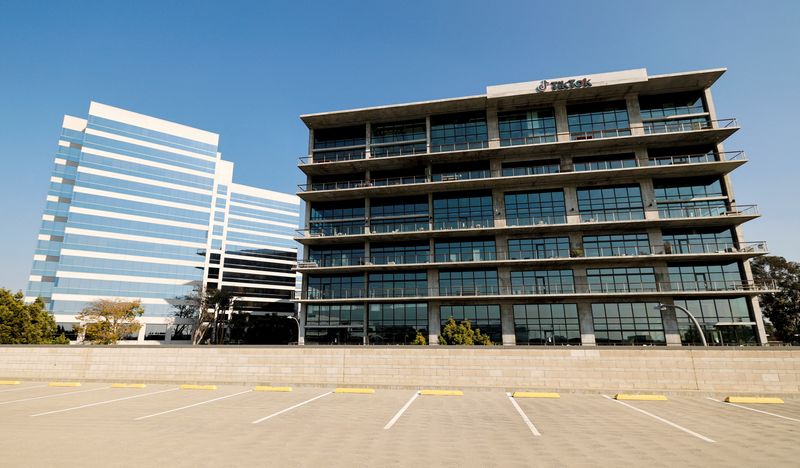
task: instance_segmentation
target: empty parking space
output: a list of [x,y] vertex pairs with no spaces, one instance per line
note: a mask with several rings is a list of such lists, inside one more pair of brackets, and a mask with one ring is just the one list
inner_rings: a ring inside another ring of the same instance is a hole
[[76,435],[92,442],[121,465],[152,463],[168,455],[172,466],[271,464],[321,466],[361,464],[399,466],[425,464],[458,466],[467,465],[524,466],[636,464],[702,466],[718,464],[785,465],[794,463],[796,438],[800,425],[800,399],[787,399],[784,405],[731,405],[699,396],[671,396],[665,401],[614,401],[597,394],[564,394],[543,399],[542,394],[520,393],[517,399],[502,391],[421,392],[417,390],[340,391],[330,388],[295,387],[288,391],[256,391],[254,386],[218,385],[215,390],[182,390],[179,385],[148,385],[144,388],[113,388],[107,383],[84,383],[79,387],[49,387],[44,383],[23,383],[12,392],[0,392],[0,451],[10,465],[29,464],[31,454],[18,440],[46,439],[52,449],[35,454],[37,465],[60,464],[75,445]]

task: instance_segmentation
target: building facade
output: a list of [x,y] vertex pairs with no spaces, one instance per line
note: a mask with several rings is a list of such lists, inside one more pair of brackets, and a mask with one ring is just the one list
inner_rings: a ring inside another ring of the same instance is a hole
[[175,306],[200,286],[229,290],[239,298],[239,310],[253,313],[294,312],[291,300],[296,274],[292,272],[298,253],[293,238],[299,222],[300,200],[295,196],[233,183],[233,163],[221,159],[216,134],[94,102],[90,104],[88,120],[65,115],[26,295],[29,301],[41,296],[67,335],[75,338],[71,332],[76,316],[89,302],[102,298],[140,299],[145,310],[139,334],[128,339],[165,342],[188,340],[191,332],[187,321],[175,317]]
[[675,345],[699,343],[700,333],[680,307],[697,317],[710,344],[766,344],[763,321],[756,296],[766,288],[753,282],[748,259],[767,252],[764,242],[746,242],[740,225],[759,216],[755,206],[736,202],[729,174],[747,161],[743,151],[726,151],[722,143],[740,128],[735,120],[717,118],[710,88],[725,69],[652,76],[642,69],[488,87],[484,95],[301,116],[309,131],[309,152],[298,165],[308,178],[298,194],[306,203],[305,228],[297,239],[304,247],[302,291],[298,294],[306,343],[408,344],[419,332],[435,345],[447,319],[469,320],[500,345]]

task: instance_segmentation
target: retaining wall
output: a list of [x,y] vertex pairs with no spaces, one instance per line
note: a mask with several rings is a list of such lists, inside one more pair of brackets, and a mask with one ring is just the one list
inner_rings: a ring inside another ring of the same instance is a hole
[[566,348],[510,347],[471,348],[449,347],[307,347],[269,346],[238,347],[142,346],[0,346],[0,379],[213,383],[282,384],[287,385],[458,388],[500,388],[510,390],[532,389],[568,391],[619,390],[679,392],[786,394],[800,393],[800,350],[777,348],[690,349],[686,348]]

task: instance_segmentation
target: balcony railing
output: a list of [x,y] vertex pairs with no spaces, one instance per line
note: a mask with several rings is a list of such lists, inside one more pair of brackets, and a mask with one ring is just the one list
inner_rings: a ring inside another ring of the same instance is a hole
[[[649,158],[649,165],[652,166],[678,165],[717,162],[717,156],[712,152],[709,153],[685,155],[663,156],[655,156]],[[747,159],[744,151],[735,151],[733,152],[723,152],[719,153],[721,161],[742,161]]]
[[[434,231],[464,229],[478,229],[491,228],[495,226],[495,220],[491,218],[475,219],[451,220],[427,222],[401,222],[389,224],[381,224],[370,227],[366,225],[348,225],[316,226],[310,229],[301,229],[296,231],[303,237],[358,235],[378,232],[382,233],[393,232],[430,232],[432,227]],[[658,213],[658,217],[649,220],[712,218],[724,216],[757,216],[759,213],[756,205],[738,205],[730,208],[717,207],[667,208],[646,211]],[[580,224],[593,223],[632,221],[642,221],[648,218],[640,215],[641,211],[621,212],[582,214]],[[565,215],[546,217],[517,217],[507,218],[507,227],[544,226],[549,225],[568,224]]]
[[583,223],[591,223],[600,222],[641,220],[645,218],[645,214],[643,209],[634,209],[632,210],[625,210],[609,211],[586,213],[580,213],[580,221]]
[[[373,157],[378,158],[390,156],[403,156],[490,148],[490,143],[494,142],[501,147],[532,145],[557,142],[558,136],[563,135],[572,141],[629,136],[633,135],[631,128],[620,128],[581,132],[559,132],[555,134],[534,137],[494,139],[489,139],[480,141],[444,144],[434,144],[424,150],[417,146],[406,144],[410,148],[404,148],[402,143],[397,143],[391,154],[378,153],[380,146],[372,150],[377,152]],[[731,128],[739,126],[735,118],[725,119],[697,121],[669,121],[661,120],[643,122],[642,127],[646,134],[668,133],[695,131],[717,128]],[[323,151],[319,150],[314,154],[301,156],[299,160],[300,165],[319,163],[346,161],[366,158],[366,149],[360,148],[356,150],[337,150],[331,149]]]
[[603,138],[607,138],[625,136],[629,136],[632,134],[630,128],[621,128],[617,129],[606,129],[593,131],[577,132],[569,132],[570,140],[585,140]]
[[460,263],[507,261],[549,260],[575,258],[601,259],[606,258],[663,255],[703,255],[736,253],[761,254],[769,252],[765,241],[752,241],[750,242],[712,242],[708,243],[690,242],[620,246],[589,247],[568,249],[513,250],[507,253],[491,251],[473,252],[438,253],[433,255],[426,253],[407,253],[379,254],[368,257],[364,256],[350,257],[334,256],[315,258],[307,262],[299,262],[297,268],[339,267],[381,265]]
[[667,120],[650,121],[643,122],[643,129],[646,134],[674,133],[679,132],[686,132],[703,130],[717,128],[730,128],[739,126],[735,118],[716,120],[715,121],[704,119],[685,118],[673,121]]
[[593,281],[589,282],[584,279],[575,283],[501,286],[489,285],[442,286],[438,288],[424,287],[407,287],[397,288],[387,287],[323,290],[310,289],[304,294],[295,295],[295,299],[312,300],[347,299],[429,297],[469,297],[581,295],[602,294],[612,295],[619,294],[697,293],[756,292],[766,292],[775,291],[777,287],[774,282],[764,283],[743,280],[683,282],[632,282],[624,283]]
[[489,140],[483,140],[481,141],[467,142],[444,144],[431,144],[430,149],[431,153],[447,152],[454,151],[459,151],[489,148]]
[[509,226],[526,226],[541,225],[564,224],[566,223],[566,215],[555,215],[551,216],[526,216],[506,217],[506,224]]
[[433,221],[433,229],[437,230],[472,229],[494,227],[494,218],[480,218],[478,219],[463,219],[451,220]]

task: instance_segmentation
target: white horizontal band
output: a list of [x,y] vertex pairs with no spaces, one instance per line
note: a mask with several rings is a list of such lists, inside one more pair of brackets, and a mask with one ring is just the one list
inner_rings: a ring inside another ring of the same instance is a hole
[[199,261],[193,261],[154,257],[142,256],[102,252],[71,249],[61,249],[61,256],[68,256],[86,258],[91,258],[128,261],[170,265],[196,267],[203,267],[205,262]]
[[224,267],[223,270],[224,273],[239,273],[259,275],[284,277],[293,278],[295,277],[295,273],[272,272],[268,271],[258,270],[251,270],[247,269],[235,268]]
[[276,221],[273,221],[232,214],[229,215],[229,219],[235,219],[258,223],[262,224],[279,226],[291,228],[296,229],[299,227],[298,224],[294,224]]
[[268,289],[291,290],[296,290],[294,285],[289,286],[287,285],[276,285],[253,283],[246,283],[226,281],[222,281],[221,284],[230,286],[251,287],[261,289]]
[[168,278],[162,278],[146,276],[117,275],[111,274],[105,274],[86,272],[81,272],[58,270],[55,275],[60,278],[69,278],[108,281],[120,281],[136,283],[158,284],[181,285],[199,285],[199,280],[192,280]]
[[209,226],[176,221],[122,213],[110,211],[92,209],[73,206],[69,206],[70,213],[83,214],[110,218],[148,223],[199,230],[207,230]]
[[113,198],[144,203],[199,212],[206,213],[210,213],[210,207],[204,207],[174,202],[152,198],[133,195],[79,186],[76,186],[73,192],[82,193]]
[[78,165],[77,172],[96,175],[120,180],[124,180],[149,185],[178,190],[210,196],[212,194],[211,190],[208,190],[160,181],[141,177],[127,175],[114,172],[96,169]]
[[104,238],[135,241],[162,244],[168,243],[170,245],[177,246],[190,247],[198,249],[202,249],[206,247],[205,243],[192,242],[152,237],[117,233],[70,227],[66,227],[64,233],[69,234],[83,235]]

